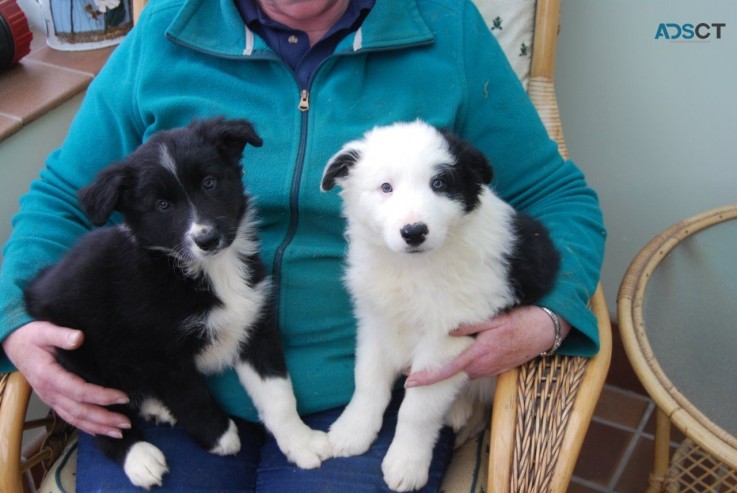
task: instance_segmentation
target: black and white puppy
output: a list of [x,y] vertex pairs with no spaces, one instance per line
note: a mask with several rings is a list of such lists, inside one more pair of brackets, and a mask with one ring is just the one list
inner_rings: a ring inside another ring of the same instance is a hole
[[[354,397],[328,433],[335,456],[348,456],[364,453],[376,437],[395,381],[404,369],[410,367],[415,371],[436,367],[451,361],[472,343],[472,337],[454,337],[448,334],[462,324],[480,323],[513,306],[533,303],[552,287],[559,265],[559,256],[542,223],[516,212],[489,189],[493,171],[484,155],[469,144],[420,121],[375,128],[361,139],[346,144],[328,163],[321,182],[323,191],[340,184],[349,245],[345,280],[353,297],[358,325]],[[444,422],[465,436],[479,428],[490,403],[495,380],[487,378],[470,381],[464,372],[433,385],[408,389],[400,408],[395,436],[382,464],[385,482],[394,490],[410,491],[426,485],[433,447]]]
[[[101,227],[115,210],[123,214],[125,224],[90,231],[59,263],[44,271],[25,289],[28,312],[37,319],[83,330],[86,339],[79,350],[57,352],[58,360],[64,367],[93,383],[123,390],[131,397],[131,405],[110,407],[131,417],[137,412],[160,422],[178,423],[208,451],[219,455],[236,454],[241,446],[235,425],[214,401],[202,376],[233,367],[255,404],[261,419],[287,457],[301,468],[315,468],[332,453],[325,433],[311,430],[300,419],[272,311],[270,280],[261,261],[255,225],[255,211],[243,187],[241,157],[247,143],[258,147],[263,143],[248,121],[217,118],[193,122],[185,127],[157,133],[125,159],[102,170],[93,183],[79,192],[80,203],[93,224]],[[168,468],[162,452],[147,441],[133,419],[133,429],[125,430],[120,440],[99,436],[96,442],[104,453],[122,465],[131,483],[146,488],[160,484]]]

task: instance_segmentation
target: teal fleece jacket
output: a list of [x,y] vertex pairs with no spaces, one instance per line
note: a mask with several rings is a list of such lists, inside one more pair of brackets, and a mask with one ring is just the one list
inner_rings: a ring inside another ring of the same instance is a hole
[[[157,131],[185,125],[193,118],[220,115],[251,120],[263,138],[264,147],[245,149],[245,182],[258,207],[264,260],[272,270],[287,361],[301,412],[310,413],[347,403],[353,392],[355,325],[350,300],[342,281],[342,264],[346,247],[338,193],[321,193],[320,180],[326,161],[344,144],[376,125],[421,118],[436,126],[448,128],[480,147],[495,167],[494,188],[504,200],[545,222],[562,254],[562,269],[554,291],[542,302],[575,326],[560,351],[589,357],[598,350],[597,327],[587,303],[598,282],[605,235],[598,199],[574,164],[562,159],[494,38],[469,0],[378,0],[360,29],[341,41],[334,54],[317,68],[306,92],[300,89],[293,73],[260,38],[246,28],[232,0],[158,0],[147,5],[139,21],[94,80],[61,148],[50,155],[45,169],[21,201],[21,210],[13,219],[14,231],[4,250],[4,262],[0,276],[0,341],[15,329],[31,321],[23,306],[22,287],[40,268],[57,260],[91,226],[78,206],[75,194],[104,167],[128,154]],[[255,421],[258,416],[232,371],[210,378],[213,391],[229,413]],[[2,354],[4,371],[11,366]]]

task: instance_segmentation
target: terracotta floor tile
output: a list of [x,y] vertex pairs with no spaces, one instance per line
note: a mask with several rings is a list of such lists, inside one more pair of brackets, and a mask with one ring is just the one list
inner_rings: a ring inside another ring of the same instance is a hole
[[591,488],[585,485],[572,482],[567,489],[567,493],[598,493],[601,491],[596,489]]
[[607,486],[611,481],[631,441],[633,434],[629,432],[594,421],[590,426],[582,447],[577,464],[574,470],[575,476],[602,486]]
[[623,346],[620,333],[616,324],[612,324],[612,359],[606,381],[610,384],[625,389],[630,390],[642,395],[647,394],[630,364]]
[[624,493],[633,492],[644,492],[647,488],[649,475],[652,469],[653,462],[654,444],[652,440],[640,437],[616,486],[616,491]]
[[[643,429],[643,433],[654,435],[656,427],[656,423],[657,409],[654,409],[652,415],[651,415]],[[682,442],[685,437],[683,433],[679,429],[672,425],[671,426],[670,441],[676,443]]]
[[646,397],[624,390],[610,386],[606,386],[603,391],[600,398],[595,411],[595,416],[599,418],[625,426],[629,428],[636,429],[640,424],[648,408],[650,402]]

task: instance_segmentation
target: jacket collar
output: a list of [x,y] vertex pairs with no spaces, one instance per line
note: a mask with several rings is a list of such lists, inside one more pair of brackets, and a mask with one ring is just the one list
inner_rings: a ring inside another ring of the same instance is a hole
[[[251,57],[275,57],[274,53],[263,40],[246,27],[236,7],[234,0],[218,0],[218,6],[211,0],[186,0],[168,29],[166,35],[171,41],[198,51],[228,58]],[[346,53],[373,50],[398,49],[418,45],[431,43],[434,37],[432,33],[420,14],[416,0],[378,0],[360,29],[343,40],[337,48],[335,53]]]

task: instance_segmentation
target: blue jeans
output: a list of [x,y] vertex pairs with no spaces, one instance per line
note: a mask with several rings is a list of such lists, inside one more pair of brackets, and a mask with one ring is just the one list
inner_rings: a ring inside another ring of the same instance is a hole
[[[403,393],[397,391],[385,414],[383,426],[378,437],[368,452],[360,456],[330,459],[323,462],[319,469],[302,470],[287,461],[271,435],[260,425],[238,420],[242,449],[236,456],[223,457],[211,454],[199,447],[181,429],[164,426],[146,426],[145,432],[146,439],[160,448],[166,457],[169,468],[162,487],[152,491],[218,492],[311,493],[361,493],[390,492],[383,480],[381,464],[394,436],[398,410]],[[120,467],[101,454],[94,445],[92,437],[80,433],[77,473],[77,492],[142,492],[131,484]],[[448,428],[444,428],[435,447],[428,484],[420,491],[424,493],[438,492],[443,475],[453,453],[453,432]],[[309,427],[326,431],[343,411],[342,407],[302,417]]]

